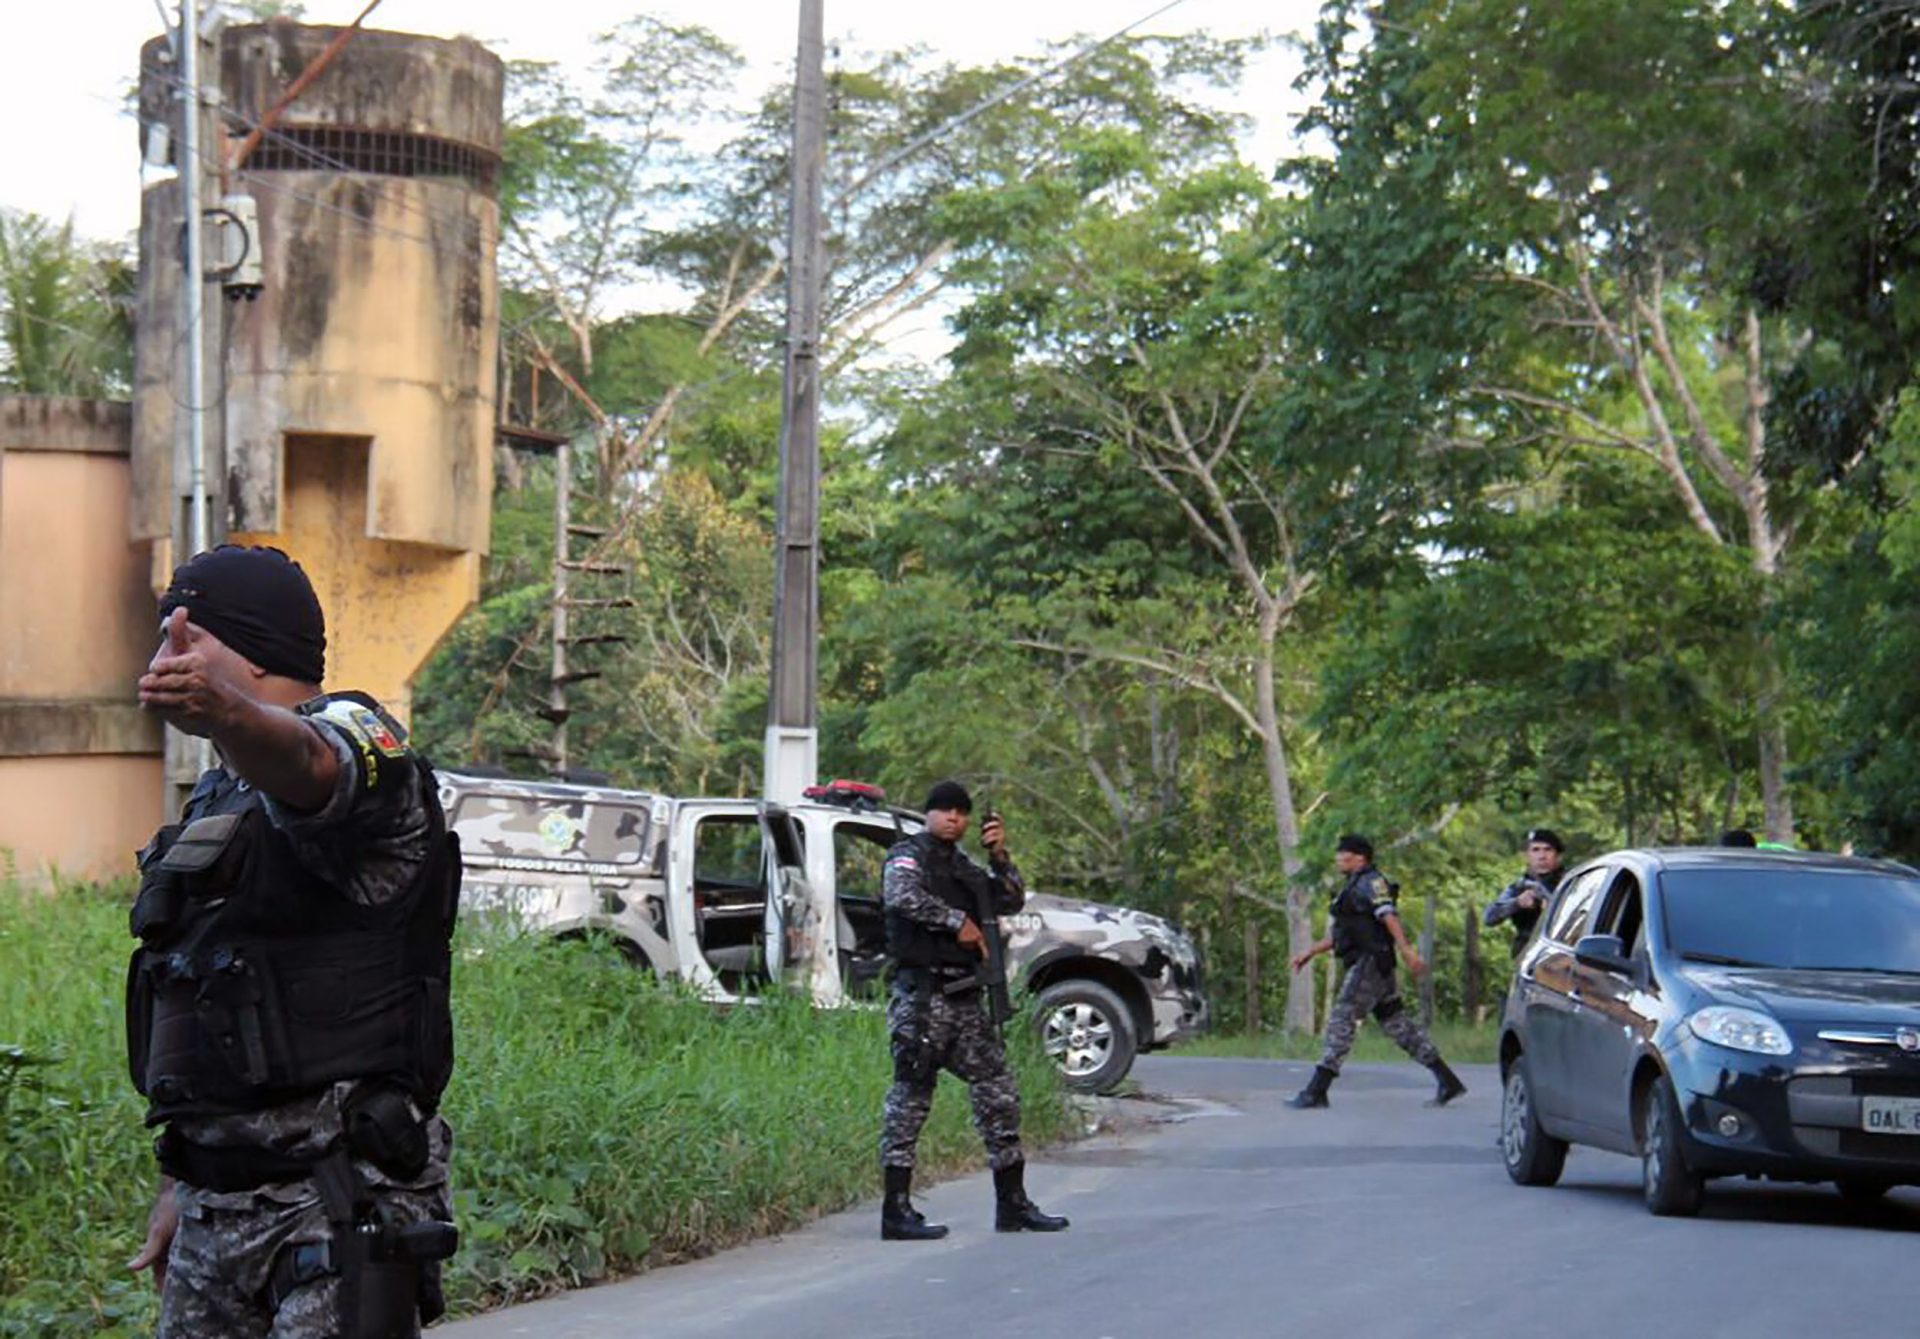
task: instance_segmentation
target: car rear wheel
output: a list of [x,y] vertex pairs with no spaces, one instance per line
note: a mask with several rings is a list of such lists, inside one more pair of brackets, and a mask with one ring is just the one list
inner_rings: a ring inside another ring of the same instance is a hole
[[1568,1150],[1567,1143],[1547,1134],[1540,1126],[1534,1104],[1526,1056],[1516,1056],[1509,1068],[1503,1094],[1501,1136],[1503,1159],[1509,1177],[1517,1184],[1533,1186],[1552,1186],[1561,1175]]
[[1681,1147],[1681,1117],[1668,1080],[1664,1075],[1654,1078],[1643,1096],[1642,1131],[1643,1194],[1649,1211],[1658,1216],[1691,1216],[1699,1213],[1704,1197],[1704,1178],[1688,1169]]
[[1854,1179],[1850,1178],[1836,1182],[1836,1188],[1842,1199],[1855,1203],[1874,1203],[1885,1197],[1893,1187],[1891,1182],[1872,1179]]
[[1036,998],[1035,1023],[1043,1048],[1069,1087],[1084,1092],[1107,1092],[1120,1083],[1131,1068],[1138,1046],[1134,1022],[1126,1003],[1110,988],[1090,979],[1074,979],[1051,984]]

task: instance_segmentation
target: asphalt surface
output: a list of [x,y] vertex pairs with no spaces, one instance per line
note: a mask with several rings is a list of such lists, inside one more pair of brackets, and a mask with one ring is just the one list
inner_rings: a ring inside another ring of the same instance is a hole
[[1414,1066],[1349,1066],[1325,1112],[1283,1109],[1310,1067],[1282,1062],[1144,1057],[1134,1074],[1158,1102],[1120,1102],[1121,1130],[1034,1158],[1027,1182],[1036,1201],[1074,1222],[1065,1234],[1000,1236],[991,1230],[991,1183],[983,1173],[917,1193],[919,1207],[954,1230],[940,1243],[881,1243],[877,1200],[783,1238],[433,1330],[436,1339],[618,1339],[623,1336],[1045,1336],[1061,1339],[1145,1339],[1149,1336],[1507,1336],[1710,1336],[1892,1339],[1920,1334],[1920,1190],[1904,1190],[1865,1208],[1843,1202],[1830,1188],[1715,1181],[1699,1220],[1652,1219],[1639,1202],[1637,1161],[1576,1148],[1556,1189],[1522,1189],[1507,1181],[1496,1151],[1499,1087],[1491,1067],[1461,1067],[1470,1094],[1444,1111],[1422,1107],[1432,1081]]

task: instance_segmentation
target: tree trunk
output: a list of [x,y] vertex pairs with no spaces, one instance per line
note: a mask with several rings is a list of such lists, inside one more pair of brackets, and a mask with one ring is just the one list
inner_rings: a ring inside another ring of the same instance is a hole
[[1262,1031],[1261,1000],[1260,926],[1256,918],[1249,914],[1243,926],[1245,987],[1244,1028],[1249,1034]]
[[[1255,659],[1256,713],[1282,868],[1288,912],[1288,956],[1303,953],[1314,941],[1306,891],[1298,876],[1302,867],[1298,819],[1291,787],[1290,771],[1277,709],[1273,656],[1273,644],[1278,632],[1279,611],[1270,605],[1262,611],[1260,623],[1261,642]],[[1315,1019],[1313,977],[1305,970],[1292,973],[1282,1025],[1288,1031],[1312,1032]]]
[[1795,824],[1791,794],[1787,786],[1788,752],[1782,703],[1784,674],[1781,668],[1779,648],[1772,633],[1765,633],[1760,639],[1758,661],[1759,690],[1757,703],[1759,768],[1765,832],[1768,841],[1793,844]]

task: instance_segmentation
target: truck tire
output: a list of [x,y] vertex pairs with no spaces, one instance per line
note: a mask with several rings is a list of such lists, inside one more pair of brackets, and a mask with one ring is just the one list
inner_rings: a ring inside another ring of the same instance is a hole
[[1085,978],[1073,978],[1054,982],[1038,994],[1034,1011],[1035,1027],[1043,1047],[1068,1087],[1081,1092],[1099,1093],[1111,1091],[1126,1077],[1139,1047],[1133,1014],[1117,993],[1101,983]]

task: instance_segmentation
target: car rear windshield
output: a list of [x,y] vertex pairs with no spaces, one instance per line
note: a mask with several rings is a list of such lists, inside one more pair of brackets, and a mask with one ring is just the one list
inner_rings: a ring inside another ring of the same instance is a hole
[[1668,944],[1682,957],[1723,964],[1806,969],[1850,969],[1920,974],[1920,879],[1888,872],[1793,868],[1777,869],[1729,868],[1667,871],[1661,878]]

